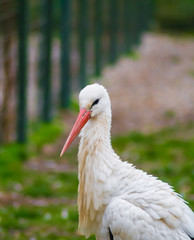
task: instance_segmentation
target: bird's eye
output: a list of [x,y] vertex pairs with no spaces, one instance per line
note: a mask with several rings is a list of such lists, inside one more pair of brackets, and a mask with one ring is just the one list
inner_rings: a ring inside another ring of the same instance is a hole
[[94,105],[98,104],[98,103],[100,99],[96,99],[91,106],[91,109]]

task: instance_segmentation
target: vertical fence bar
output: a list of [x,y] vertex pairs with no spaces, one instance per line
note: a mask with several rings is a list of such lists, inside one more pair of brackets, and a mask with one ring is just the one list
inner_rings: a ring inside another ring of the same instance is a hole
[[95,74],[96,76],[100,76],[101,72],[101,67],[102,51],[101,47],[102,35],[102,13],[103,15],[102,8],[103,0],[95,0],[95,4],[94,5],[95,9],[94,13],[95,11]]
[[117,13],[118,9],[118,0],[109,0],[110,4],[110,18],[109,22],[110,30],[110,42],[109,57],[109,61],[110,63],[114,63],[116,61],[118,50],[117,41],[118,23]]
[[148,0],[148,30],[151,25],[152,27],[152,25],[154,21],[155,6],[156,8],[155,4],[156,4],[155,0]]
[[80,88],[82,88],[86,85],[87,79],[86,64],[87,48],[86,44],[87,44],[88,23],[88,1],[86,0],[78,0],[79,4],[78,3],[79,11],[79,17],[78,21],[79,21],[78,25],[79,29],[79,43],[80,61],[80,70],[79,74],[80,80]]
[[135,24],[136,22],[135,27],[135,38],[134,43],[137,45],[141,44],[140,43],[141,36],[143,24],[142,21],[143,21],[142,14],[142,1],[145,1],[143,0],[132,0],[134,1],[135,13],[136,11],[135,18]]
[[26,141],[27,129],[27,100],[26,96],[27,92],[27,45],[28,23],[28,0],[18,0],[18,90],[17,94],[18,98],[18,103],[17,124],[17,140],[22,143]]
[[142,11],[142,17],[143,15],[142,19],[143,21],[142,32],[143,32],[147,30],[149,26],[149,10],[150,6],[149,5],[150,0],[145,0],[143,1],[142,2],[142,6],[143,4]]
[[130,22],[129,24],[130,18],[129,19],[130,13],[130,1],[128,0],[123,0],[123,19],[122,17],[123,23],[123,51],[126,53],[128,53],[130,49],[131,45],[131,41],[130,43],[131,37],[131,30],[129,26],[130,26]]
[[71,38],[71,25],[72,5],[72,0],[60,0],[61,12],[61,31],[60,35],[61,43],[61,54],[60,65],[61,77],[60,75],[61,80],[61,84],[60,103],[61,107],[68,107],[70,103],[71,91],[71,63],[70,57],[71,51],[71,46],[70,42]]
[[145,21],[147,20],[146,17],[146,4],[147,0],[138,0],[137,4],[138,3],[137,9],[139,13],[138,15],[139,19],[138,24],[138,29],[139,35],[141,38],[142,33],[145,31],[146,25],[147,22]]
[[49,122],[51,119],[51,105],[52,101],[51,82],[51,62],[52,34],[52,21],[53,1],[51,0],[42,0],[42,39],[40,53],[41,54],[40,58],[40,80],[42,99],[42,104],[41,119],[45,122]]
[[151,19],[151,15],[150,15],[152,7],[152,1],[150,0],[145,0],[144,5],[144,31],[148,30],[150,26]]
[[109,11],[110,6],[109,0],[105,0],[107,1],[103,1],[102,13],[101,14],[103,15],[102,22],[103,41],[102,42],[102,63],[105,64],[109,63],[109,54],[110,32],[109,33],[110,18],[109,14],[107,14]]
[[130,9],[130,19],[129,23],[130,21],[131,35],[131,43],[132,47],[139,42],[139,15],[140,13],[138,11],[138,4],[139,0],[130,0],[131,4]]
[[117,17],[119,22],[118,23],[118,46],[119,44],[118,51],[119,49],[118,54],[121,55],[124,53],[124,44],[123,46],[124,32],[123,21],[124,15],[123,17],[124,13],[124,9],[123,7],[125,0],[119,0],[118,3],[118,8],[117,13],[118,11]]

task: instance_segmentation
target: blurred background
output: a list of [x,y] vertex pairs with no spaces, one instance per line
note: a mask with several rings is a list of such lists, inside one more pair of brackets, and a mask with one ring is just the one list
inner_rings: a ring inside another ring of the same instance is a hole
[[59,154],[65,140],[75,120],[78,110],[78,92],[87,84],[98,82],[106,87],[111,97],[113,120],[112,126],[113,146],[122,159],[129,162],[169,183],[194,207],[194,188],[193,184],[194,172],[194,27],[194,0],[47,0],[0,0],[0,7],[0,239],[84,239],[77,230],[78,219],[76,202],[77,190],[77,148],[78,140],[61,160]]

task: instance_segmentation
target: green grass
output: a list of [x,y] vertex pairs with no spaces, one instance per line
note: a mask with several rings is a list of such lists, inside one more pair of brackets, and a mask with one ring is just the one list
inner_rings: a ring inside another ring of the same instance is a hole
[[38,206],[36,207],[32,206],[8,207],[4,207],[0,209],[1,221],[1,226],[0,233],[1,239],[18,239],[23,239],[34,238],[38,240],[41,239],[84,239],[83,237],[79,237],[75,235],[78,227],[78,221],[77,206],[73,205],[69,206],[65,205],[52,205],[48,206]]
[[[38,129],[38,135],[42,134],[45,136],[38,136],[34,133],[28,144],[25,146],[14,144],[0,147],[0,192],[7,194],[14,193],[18,194],[18,199],[5,203],[0,204],[0,239],[5,240],[14,239],[19,240],[34,239],[39,240],[86,239],[79,235],[77,230],[78,226],[78,216],[76,203],[78,182],[77,177],[77,173],[73,172],[37,171],[25,167],[25,163],[28,158],[41,155],[42,161],[47,161],[48,156],[45,156],[41,151],[45,143],[55,142],[56,138],[60,135],[59,129],[52,125],[48,131],[48,126]],[[175,190],[183,195],[186,200],[189,201],[191,207],[194,208],[194,188],[193,184],[194,174],[194,124],[187,124],[185,125],[172,127],[161,130],[153,134],[145,134],[138,132],[132,132],[126,135],[114,137],[112,141],[113,146],[116,152],[121,156],[122,160],[131,162],[139,168],[156,176],[174,186]],[[66,161],[75,166],[77,165],[77,147],[70,149],[64,157]],[[25,200],[30,198],[31,200],[41,199],[45,201],[44,205],[31,204]],[[56,155],[54,155],[52,160],[60,161],[59,154],[56,149]],[[53,201],[55,198],[59,201],[57,204]],[[66,198],[65,204],[61,201]],[[90,240],[95,239],[91,236]]]
[[23,188],[21,191],[22,194],[36,198],[37,197],[54,197],[58,198],[62,197],[71,198],[76,198],[78,182],[76,173],[57,173],[51,172],[47,173],[31,172],[29,170],[25,179],[28,178],[28,180],[22,183]]
[[147,135],[138,132],[134,132],[126,136],[121,136],[113,139],[113,146],[118,154],[119,154],[124,161],[129,161],[138,167],[147,172],[154,175],[173,186],[176,191],[183,195],[185,199],[189,201],[194,208],[194,198],[193,200],[194,188],[193,182],[194,176],[194,137],[193,130],[194,128],[193,123],[185,126],[179,126],[168,129],[162,130],[153,134]]
[[51,123],[43,123],[39,124],[35,123],[31,124],[31,128],[29,139],[29,146],[36,148],[35,150],[33,148],[32,153],[35,151],[35,153],[37,153],[37,151],[40,151],[42,147],[46,144],[54,142],[55,138],[56,140],[58,136],[59,137],[63,130],[62,126],[64,125],[57,119],[56,119]]

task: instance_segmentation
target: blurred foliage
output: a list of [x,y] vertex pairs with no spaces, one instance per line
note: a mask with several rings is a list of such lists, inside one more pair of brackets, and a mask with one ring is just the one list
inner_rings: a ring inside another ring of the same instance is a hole
[[64,125],[57,119],[56,118],[53,122],[49,123],[38,123],[36,122],[31,124],[31,128],[29,129],[31,130],[29,142],[30,145],[35,147],[40,150],[44,145],[54,141],[61,133],[63,129],[62,126]]
[[[13,193],[17,195],[18,202],[13,202],[2,204],[0,208],[0,240],[7,240],[11,239],[20,240],[29,239],[44,240],[58,240],[67,239],[65,240],[86,239],[78,234],[78,215],[76,203],[78,182],[77,176],[77,172],[73,171],[59,172],[52,169],[48,171],[34,170],[26,167],[25,162],[26,157],[31,155],[36,156],[37,152],[31,152],[38,150],[34,147],[28,152],[29,147],[20,145],[12,144],[0,148],[0,191],[5,194]],[[173,186],[177,192],[181,193],[190,204],[190,208],[194,208],[194,187],[192,183],[194,175],[194,123],[176,126],[160,130],[152,134],[144,134],[140,132],[132,132],[126,135],[113,137],[112,143],[115,150],[121,157],[122,161],[129,161],[139,168],[158,177]],[[49,157],[43,153],[41,155],[41,161],[47,162],[51,156],[52,161],[64,161],[75,168],[77,165],[77,147],[71,148],[65,155],[63,159],[59,159],[57,147],[56,151]],[[31,141],[35,144],[46,141],[47,143],[55,141],[53,135],[46,132],[50,130],[44,127],[33,133]],[[26,203],[21,201],[29,198],[33,200],[43,199],[45,203],[41,205]],[[43,141],[38,140],[36,134],[47,134]],[[55,138],[58,134],[58,129],[51,125],[50,127],[55,133]],[[57,199],[58,203],[53,203],[52,199]],[[88,239],[95,240],[94,235]]]
[[154,16],[155,14],[156,21],[159,25],[159,27],[165,30],[189,31],[190,31],[194,32],[194,4],[193,0],[155,0],[155,11]]
[[132,60],[136,61],[140,59],[140,55],[138,51],[135,50],[131,50],[130,52],[125,55]]
[[79,104],[77,100],[77,98],[72,97],[70,103],[69,109],[72,111],[77,112],[75,113],[79,112]]

